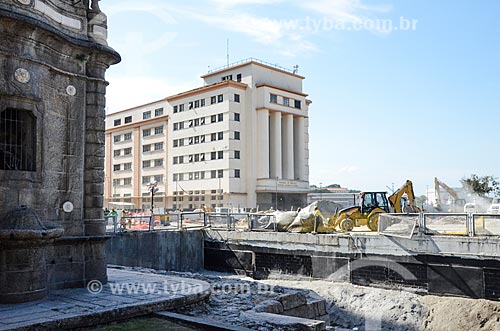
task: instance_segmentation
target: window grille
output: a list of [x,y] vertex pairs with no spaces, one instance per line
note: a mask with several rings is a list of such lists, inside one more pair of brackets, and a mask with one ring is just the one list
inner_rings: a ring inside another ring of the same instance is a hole
[[0,170],[36,171],[36,120],[31,112],[24,110],[8,109],[0,113]]

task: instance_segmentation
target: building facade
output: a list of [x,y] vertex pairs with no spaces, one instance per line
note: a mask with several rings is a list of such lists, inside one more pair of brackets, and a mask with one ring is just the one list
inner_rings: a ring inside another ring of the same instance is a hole
[[156,207],[166,208],[167,154],[167,134],[168,116],[164,99],[136,108],[129,109],[106,117],[106,135],[105,190],[105,205],[110,208],[143,209],[151,208],[151,198],[147,186],[151,182],[158,181],[158,191],[154,198]]
[[[196,209],[204,206],[215,207],[221,206],[234,208],[285,209],[304,206],[307,202],[309,170],[308,129],[309,108],[310,102],[302,90],[303,77],[291,71],[253,59],[249,59],[211,72],[203,76],[204,83],[202,87],[171,96],[157,102],[109,115],[107,121],[106,202],[121,201],[134,204],[138,207],[145,204],[133,199],[140,199],[147,193],[146,182],[154,176],[164,175],[160,184],[161,200],[154,206],[177,209]],[[165,157],[163,165],[149,172],[145,166],[150,157],[143,130],[159,127],[160,123],[165,126],[163,134],[157,138],[164,143],[165,150],[158,154],[152,153],[151,158]],[[144,119],[144,113],[162,108],[165,118]],[[118,153],[125,148],[133,148],[126,158]],[[116,137],[125,134],[132,138],[125,142]],[[125,173],[118,164],[128,164]],[[127,186],[121,183],[126,179]],[[131,122],[125,123],[127,117]]]

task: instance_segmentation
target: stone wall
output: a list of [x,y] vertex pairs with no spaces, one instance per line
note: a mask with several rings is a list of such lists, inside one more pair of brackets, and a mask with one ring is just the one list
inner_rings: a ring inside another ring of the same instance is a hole
[[132,232],[115,234],[106,244],[106,257],[109,264],[133,267],[141,267],[159,270],[176,271],[180,272],[189,271],[198,271],[203,270],[204,252],[204,240],[202,231],[187,231],[183,232],[173,231],[160,231],[156,232]]
[[[16,169],[0,170],[0,221],[11,210],[23,204],[34,210],[44,223],[57,225],[65,228],[63,238],[47,247],[46,253],[50,287],[55,288],[82,286],[90,279],[107,280],[105,268],[104,243],[105,228],[102,209],[103,203],[104,161],[104,129],[106,81],[105,73],[109,66],[120,62],[120,56],[107,45],[105,40],[106,16],[96,7],[97,1],[93,1],[95,10],[91,9],[89,1],[35,0],[2,0],[0,6],[0,113],[7,110],[26,111],[32,115],[36,124],[35,143],[35,168],[32,172]],[[69,201],[73,208],[64,210],[63,205]]]

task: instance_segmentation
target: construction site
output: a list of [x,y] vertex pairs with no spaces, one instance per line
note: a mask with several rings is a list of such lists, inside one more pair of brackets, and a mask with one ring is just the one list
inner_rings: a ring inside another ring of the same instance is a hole
[[[500,214],[495,213],[496,199],[490,200],[491,205],[483,212],[467,208],[468,201],[459,197],[454,190],[435,178],[436,188],[442,188],[453,198],[446,201],[436,200],[434,206],[416,206],[412,183],[409,179],[391,195],[384,192],[360,192],[357,206],[346,207],[329,201],[318,201],[297,211],[264,211],[243,213],[227,209],[221,212],[207,210],[165,215],[144,219],[151,228],[141,231],[128,230],[127,226],[139,220],[125,217],[121,228],[115,217],[108,217],[108,230],[115,235],[107,244],[109,264],[158,270],[179,270],[182,266],[201,271],[196,275],[180,273],[185,276],[208,280],[217,286],[231,289],[230,293],[214,291],[213,301],[194,309],[182,309],[181,313],[190,316],[217,316],[226,323],[261,330],[275,329],[340,330],[447,330],[462,329],[465,324],[472,330],[497,330],[500,311],[500,273],[499,259]],[[269,292],[258,292],[260,284],[303,291],[302,306],[283,308],[283,303]],[[317,299],[324,307],[319,314]],[[203,258],[194,259],[202,249]],[[287,320],[288,315],[300,320]],[[240,291],[242,283],[249,287]],[[146,257],[143,250],[153,253]],[[118,252],[130,252],[126,257]]]

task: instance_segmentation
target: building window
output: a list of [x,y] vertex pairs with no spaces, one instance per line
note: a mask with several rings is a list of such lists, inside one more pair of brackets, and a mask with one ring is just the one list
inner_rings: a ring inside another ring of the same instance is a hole
[[215,104],[217,100],[216,96],[212,96],[210,100],[211,100],[211,104]]
[[132,148],[128,148],[124,149],[124,155],[128,155],[132,154]]
[[118,119],[114,120],[114,126],[118,126],[121,125],[121,119]]
[[158,159],[154,161],[155,168],[156,167],[162,167],[163,165],[163,159]]
[[163,148],[163,142],[161,143],[155,143],[154,146],[155,150],[162,150]]
[[240,103],[240,95],[238,94],[234,94],[234,102],[239,103]]
[[289,100],[290,102],[289,98],[283,97],[283,105],[285,106],[289,106]]
[[185,140],[183,139],[179,139],[179,144],[180,148],[181,146],[185,146],[184,145]]
[[173,158],[173,164],[175,165],[179,163],[179,159],[177,156]]
[[274,94],[270,94],[270,102],[273,103],[277,103],[277,95]]
[[173,126],[173,130],[175,131],[179,130],[179,123],[174,123]]
[[199,108],[200,106],[200,102],[201,101],[197,100],[194,102],[194,108]]
[[158,182],[159,183],[163,183],[164,179],[164,176],[162,175],[157,175],[155,176],[154,177],[154,181]]
[[120,186],[121,182],[121,179],[114,179],[113,182],[113,186]]
[[184,162],[184,156],[179,156],[179,164],[183,164]]
[[242,78],[242,74],[237,74],[236,78],[237,77],[236,81],[237,79],[237,82],[241,82]]
[[200,106],[203,107],[205,106],[205,99],[201,99],[200,102]]
[[223,159],[223,151],[220,151],[216,154],[218,155],[218,159]]
[[217,102],[219,103],[223,102],[223,94],[221,94],[217,96]]
[[234,158],[236,159],[240,159],[240,152],[239,150],[235,150],[234,153]]
[[148,112],[144,112],[143,115],[143,120],[150,119],[151,117],[151,111],[146,111]]
[[297,109],[301,109],[301,101],[299,100],[295,100],[294,103],[294,107]]
[[143,162],[143,168],[147,168],[151,167],[151,162],[150,160],[146,160],[144,161]]
[[182,105],[179,105],[179,112],[183,112],[184,110],[184,104],[180,104]]
[[124,140],[127,141],[131,140],[132,138],[132,133],[128,133],[124,135]]
[[159,109],[155,109],[155,117],[162,116],[164,113],[164,109],[162,108],[157,108]]
[[221,113],[222,114],[218,114],[217,118],[218,122],[222,122],[223,120],[223,114]]
[[117,143],[115,142],[120,142],[121,140],[121,135],[118,135],[114,136],[114,142]]
[[113,167],[114,172],[115,171],[120,171],[121,169],[121,165],[119,164],[115,165]]
[[223,170],[218,170],[217,172],[218,178],[223,178]]
[[132,163],[125,163],[124,166],[124,170],[126,171],[130,171],[132,168]]
[[143,176],[142,179],[142,183],[145,184],[149,184],[151,181],[151,177],[149,176]]
[[196,127],[200,125],[200,120],[198,119],[194,119],[194,126]]
[[178,111],[178,107],[176,104],[173,108],[173,113],[177,113]]
[[[132,178],[125,178],[124,181],[123,185],[127,186],[132,184]],[[130,196],[129,194],[128,196]]]
[[217,120],[217,115],[211,115],[211,123],[215,123]]
[[217,152],[211,152],[211,160],[216,160],[217,156]]
[[217,139],[217,134],[215,133],[211,133],[211,141],[216,141]]
[[223,81],[232,80],[232,75],[226,75],[228,76],[223,76],[221,80]]
[[143,152],[150,152],[151,150],[151,145],[143,145]]
[[194,107],[194,103],[193,102],[189,102],[188,104],[189,108],[189,110],[193,109]]
[[117,157],[121,155],[121,150],[114,150],[114,156]]
[[238,113],[234,113],[234,120],[238,122],[240,121],[240,114]]
[[143,130],[143,137],[150,136],[151,134],[151,129],[147,129]]
[[125,117],[124,123],[127,124],[127,123],[131,123],[132,121],[132,116],[127,116],[129,117]]
[[223,132],[218,132],[218,140],[223,140]]
[[217,170],[212,170],[211,173],[211,178],[214,179],[212,178],[217,178]]
[[159,127],[156,127],[155,130],[155,135],[162,134],[163,134],[163,126]]
[[0,170],[36,171],[36,119],[30,111],[22,110],[8,109],[0,113]]
[[235,169],[234,172],[234,177],[236,178],[240,178],[240,171],[239,169]]
[[240,132],[236,131],[234,133],[234,139],[236,140],[240,140]]

